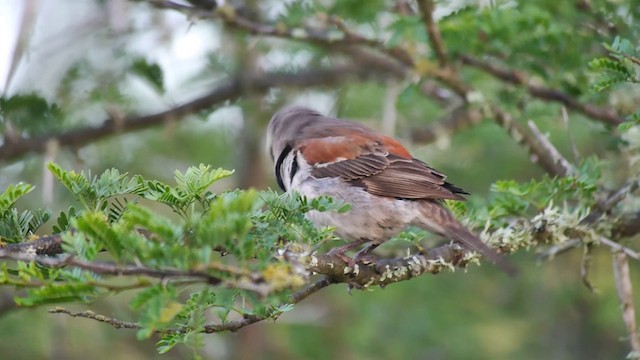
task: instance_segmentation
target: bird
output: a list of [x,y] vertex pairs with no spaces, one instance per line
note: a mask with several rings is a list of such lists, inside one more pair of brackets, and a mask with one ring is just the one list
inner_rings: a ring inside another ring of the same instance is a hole
[[[514,274],[516,269],[510,262],[487,245],[457,220],[444,204],[444,200],[464,201],[468,192],[446,181],[446,176],[415,157],[397,140],[359,123],[326,116],[310,108],[298,106],[291,106],[282,109],[273,115],[267,127],[267,142],[274,165],[275,175],[279,187],[286,192],[294,191],[308,198],[326,195],[350,204],[350,210],[343,213],[331,211],[321,212],[313,210],[305,215],[316,226],[331,226],[335,228],[334,235],[346,241],[345,245],[330,250],[328,254],[350,259],[352,263],[409,226],[415,226],[444,237],[481,254],[510,274]],[[344,253],[365,246],[352,258],[348,258]]]

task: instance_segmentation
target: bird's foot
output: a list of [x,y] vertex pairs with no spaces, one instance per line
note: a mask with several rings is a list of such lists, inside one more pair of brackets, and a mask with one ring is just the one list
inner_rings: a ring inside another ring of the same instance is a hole
[[371,242],[367,242],[365,246],[355,254],[352,258],[346,255],[346,252],[355,248],[366,242],[361,241],[359,242],[354,242],[332,249],[326,254],[330,256],[335,256],[345,262],[349,268],[353,269],[358,263],[362,263],[367,264],[375,261],[376,257],[372,254],[369,253],[379,246],[379,244]]
[[360,262],[367,264],[372,262],[376,260],[376,258],[371,252],[381,244],[369,242],[366,246],[356,253],[352,259],[353,264]]
[[362,242],[353,242],[337,247],[330,250],[327,254],[327,255],[331,256],[335,256],[337,257],[349,265],[353,262],[353,259],[348,256],[345,254],[346,252],[358,247],[358,246],[362,245]]

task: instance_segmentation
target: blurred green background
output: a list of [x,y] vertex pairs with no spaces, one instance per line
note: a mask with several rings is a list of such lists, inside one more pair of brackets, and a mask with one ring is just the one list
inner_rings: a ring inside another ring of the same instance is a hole
[[[575,249],[549,262],[538,262],[533,251],[513,256],[523,273],[512,279],[487,264],[464,271],[425,276],[384,288],[348,293],[345,285],[332,286],[309,298],[276,321],[256,324],[231,334],[208,334],[202,356],[215,359],[470,359],[621,359],[629,352],[607,249],[600,248],[595,253],[590,278],[598,290],[593,294],[580,282],[581,249]],[[151,114],[197,98],[217,87],[235,73],[293,72],[349,61],[326,47],[250,35],[218,21],[163,8],[152,1],[99,0],[5,0],[0,3],[0,70],[3,100],[19,94],[35,94],[35,99],[25,99],[29,111],[13,124],[2,123],[5,145],[13,131],[29,138],[102,123],[108,117]],[[379,128],[391,103],[394,133],[412,148],[413,154],[449,176],[449,180],[471,192],[471,202],[488,197],[490,185],[497,180],[539,178],[544,172],[530,161],[528,153],[491,119],[427,144],[409,140],[416,130],[435,124],[456,105],[453,93],[444,94],[445,103],[424,95],[421,89],[431,83],[402,79],[376,78],[356,79],[313,88],[272,88],[263,93],[250,93],[236,100],[143,130],[116,135],[79,148],[61,148],[4,161],[0,170],[0,189],[21,180],[39,186],[21,206],[45,206],[60,211],[73,202],[47,174],[43,163],[54,160],[64,167],[98,173],[110,167],[170,182],[175,170],[202,163],[236,170],[235,176],[220,183],[218,190],[239,187],[277,188],[264,141],[264,129],[272,114],[286,104],[303,104],[328,114],[360,121]],[[638,90],[625,85],[608,94],[590,94],[588,61],[607,52],[601,46],[619,34],[635,39],[640,8],[636,1],[444,1],[436,4],[444,39],[452,55],[491,56],[530,74],[534,81],[566,92],[587,103],[615,107],[621,114],[631,113],[638,104]],[[11,305],[11,289],[0,289],[0,352],[2,359],[134,359],[191,357],[191,351],[180,347],[165,355],[157,355],[153,341],[136,341],[134,332],[87,320],[47,314],[47,308],[17,309]],[[523,122],[533,119],[567,158],[573,161],[572,138],[580,160],[594,154],[602,158],[609,184],[620,184],[629,171],[617,163],[619,139],[612,135],[612,128],[570,110],[569,125],[563,123],[560,104],[532,98],[521,88],[503,84],[479,70],[467,69],[461,75],[486,97],[496,100]],[[312,23],[323,14],[340,15],[355,31],[393,43],[401,43],[430,54],[412,1],[237,1],[230,4],[250,11],[248,16],[258,21],[286,24]],[[126,294],[90,305],[97,312],[127,320]],[[632,263],[632,279],[640,278],[638,263]],[[58,108],[37,108],[42,99]]]

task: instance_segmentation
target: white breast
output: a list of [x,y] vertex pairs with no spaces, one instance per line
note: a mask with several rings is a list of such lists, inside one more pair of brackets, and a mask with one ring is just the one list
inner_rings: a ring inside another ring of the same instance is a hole
[[414,202],[372,195],[360,187],[354,186],[338,178],[325,178],[317,179],[307,175],[304,179],[302,174],[297,180],[294,176],[293,189],[306,196],[312,198],[323,195],[327,195],[350,204],[352,208],[347,212],[342,214],[332,211],[325,212],[311,211],[306,216],[317,226],[336,226],[335,235],[346,240],[354,241],[364,239],[377,243],[382,243],[403,230],[407,224],[412,223],[420,214]]

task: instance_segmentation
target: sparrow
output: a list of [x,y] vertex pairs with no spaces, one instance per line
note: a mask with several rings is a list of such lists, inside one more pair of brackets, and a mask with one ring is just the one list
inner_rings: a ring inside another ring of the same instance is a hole
[[328,253],[345,258],[346,251],[366,246],[350,260],[354,261],[400,232],[408,226],[415,226],[447,238],[483,255],[509,273],[515,273],[514,266],[462,225],[444,205],[444,200],[465,200],[466,191],[446,181],[446,176],[413,156],[401,143],[364,125],[327,116],[308,108],[295,106],[282,109],[273,116],[267,128],[267,141],[275,168],[275,177],[280,188],[286,192],[295,191],[309,198],[327,195],[351,204],[351,209],[345,213],[310,211],[305,216],[317,226],[335,226],[334,234],[349,243],[333,249]]

